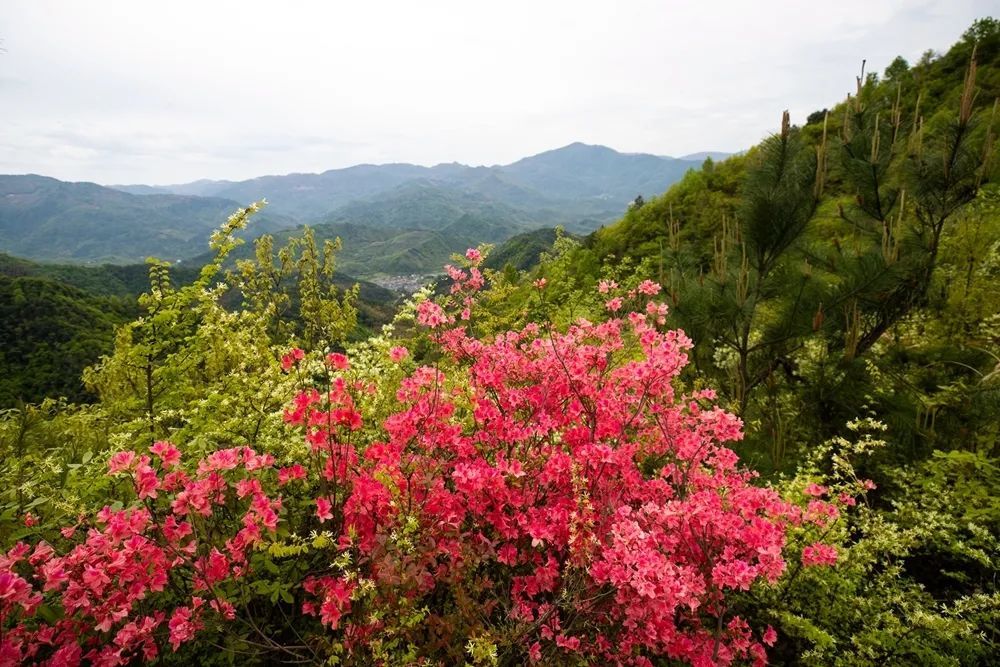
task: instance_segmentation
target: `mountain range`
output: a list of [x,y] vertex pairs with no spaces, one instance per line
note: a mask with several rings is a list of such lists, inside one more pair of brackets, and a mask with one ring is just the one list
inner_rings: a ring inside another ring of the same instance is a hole
[[[171,260],[192,256],[206,248],[209,235],[241,204],[224,198],[165,194],[159,193],[141,197],[91,183],[71,183],[36,175],[0,176],[0,251],[31,259],[60,261],[125,263],[140,262],[152,255]],[[296,225],[296,220],[267,211],[256,219],[253,233],[264,233]]]
[[365,164],[313,174],[293,174],[261,177],[237,182],[201,180],[190,183],[164,186],[132,185],[111,186],[134,195],[154,193],[219,197],[239,201],[267,198],[272,211],[296,217],[305,221],[324,216],[349,203],[391,191],[405,184],[420,180],[443,189],[479,194],[528,211],[541,211],[561,207],[567,199],[579,200],[577,216],[583,212],[614,217],[621,213],[621,207],[637,195],[647,196],[660,193],[689,169],[698,167],[709,153],[673,158],[641,153],[621,153],[605,146],[589,145],[577,142],[505,165],[473,167],[457,163],[445,163],[430,167],[402,163],[378,165]]
[[441,258],[480,242],[498,242],[527,231],[561,225],[571,232],[586,233],[618,218],[635,196],[656,196],[708,157],[726,154],[703,153],[677,158],[638,153],[621,153],[606,147],[576,143],[503,165],[474,167],[455,163],[427,167],[409,164],[360,165],[318,173],[267,176],[241,181],[200,181],[168,186],[134,185],[101,186],[91,183],[68,183],[36,175],[0,176],[0,251],[36,260],[119,263],[142,261],[149,255],[172,260],[195,258],[206,249],[208,235],[237,207],[264,198],[270,203],[246,233],[249,237],[305,225],[326,227],[324,235],[344,232],[342,264],[368,276],[435,271]]

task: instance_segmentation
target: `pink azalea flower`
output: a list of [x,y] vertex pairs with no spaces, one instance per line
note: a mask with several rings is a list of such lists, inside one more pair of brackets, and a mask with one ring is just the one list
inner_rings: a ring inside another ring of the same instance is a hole
[[316,506],[316,510],[315,514],[321,523],[334,518],[331,510],[332,506],[331,502],[326,498],[320,497],[315,500]]

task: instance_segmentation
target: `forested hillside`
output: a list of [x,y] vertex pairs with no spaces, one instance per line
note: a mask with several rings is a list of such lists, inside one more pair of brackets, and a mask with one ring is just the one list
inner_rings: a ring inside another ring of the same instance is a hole
[[[68,183],[36,175],[0,176],[0,251],[33,259],[91,262],[136,263],[153,256],[175,261],[202,252],[208,234],[222,223],[237,205],[232,200],[163,194],[136,196],[90,183]],[[254,232],[258,234],[293,225],[287,218],[270,214],[255,222]]]
[[[46,398],[66,398],[73,402],[92,402],[97,395],[85,389],[81,379],[83,371],[113,350],[115,330],[141,314],[137,299],[150,289],[150,264],[86,266],[32,262],[0,253],[0,410],[25,402],[36,403]],[[329,285],[344,291],[357,290],[357,330],[351,335],[359,337],[388,322],[401,295],[365,281],[360,281],[338,270],[330,274]],[[192,284],[198,277],[203,263],[196,265],[175,265],[170,268],[170,284],[176,287]],[[221,303],[227,308],[238,307],[241,297],[237,288],[222,296]],[[287,268],[278,281],[294,282],[294,269]],[[283,236],[281,246],[293,241],[293,234]],[[246,257],[253,257],[252,246]]]
[[139,314],[135,301],[107,296],[98,296],[56,281],[31,277],[11,277],[0,275],[0,409],[16,405],[18,401],[38,402],[48,396],[63,397],[76,402],[92,400],[94,396],[85,391],[81,379],[83,369],[111,350],[115,329]]
[[[9,278],[29,277],[45,279],[66,284],[97,296],[109,296],[134,298],[149,288],[149,269],[147,264],[105,264],[96,266],[88,265],[44,263],[27,260],[0,253],[0,274]],[[197,275],[197,269],[181,267],[173,267],[174,279],[182,283],[191,282]]]
[[[214,233],[198,266],[151,261],[136,317],[114,295],[134,285],[135,269],[48,267],[4,257],[0,305],[22,387],[61,386],[53,375],[114,337],[107,354],[83,370],[76,403],[49,399],[0,411],[0,665],[17,664],[657,665],[988,666],[1000,656],[1000,108],[1000,20],[977,20],[948,52],[858,73],[854,94],[801,120],[777,114],[775,133],[744,153],[718,161],[708,156],[660,196],[632,198],[620,219],[582,237],[555,227],[495,235],[495,201],[406,182],[408,164],[378,173],[388,197],[358,204],[365,226],[341,218],[239,244],[262,204],[239,209]],[[635,184],[617,155],[575,145],[487,173],[484,188],[524,187],[570,199],[598,187],[619,198]],[[445,279],[412,295],[381,320],[364,310],[365,286],[346,285],[337,270],[406,270],[442,261]],[[568,182],[562,160],[577,150],[597,159]],[[360,167],[349,173],[314,175],[299,183],[374,176]],[[252,184],[191,184],[204,194]],[[367,251],[345,257],[352,241]],[[411,194],[425,207],[406,209]]]
[[[941,57],[928,56],[911,67],[899,58],[882,74],[863,72],[855,94],[839,105],[815,113],[799,128],[786,118],[779,134],[744,154],[717,163],[709,159],[661,196],[630,209],[620,222],[600,229],[549,268],[572,266],[575,283],[585,290],[601,278],[637,269],[661,281],[670,296],[673,318],[696,342],[693,364],[719,387],[747,419],[760,420],[759,438],[746,452],[764,465],[795,464],[787,448],[836,434],[843,423],[876,410],[911,448],[934,447],[952,417],[963,421],[973,407],[985,417],[1000,407],[995,386],[981,383],[995,366],[991,315],[1000,304],[987,295],[994,281],[998,234],[995,141],[997,126],[995,101],[1000,95],[1000,42],[993,21],[975,25],[962,41]],[[888,395],[876,390],[890,376],[897,384]],[[980,432],[989,444],[997,434]],[[975,45],[976,67],[969,69]]]
[[[339,239],[343,247],[337,264],[346,273],[368,279],[411,274],[425,276],[440,274],[444,265],[450,261],[451,255],[460,249],[476,246],[480,243],[497,243],[501,248],[521,237],[539,232],[551,234],[551,230],[538,230],[517,235],[505,242],[512,228],[495,225],[463,215],[449,225],[435,229],[410,229],[349,223],[323,223],[310,227],[317,239],[333,241]],[[302,232],[301,228],[274,233],[275,242],[282,243]],[[232,258],[249,258],[253,253],[253,246],[247,245],[234,251]],[[181,264],[183,268],[199,267],[210,255],[201,255]]]
[[[929,53],[912,66],[898,58],[882,74],[863,70],[848,100],[812,114],[799,126],[785,115],[777,133],[745,154],[718,162],[709,159],[661,196],[632,207],[623,218],[577,243],[566,239],[520,280],[505,274],[489,307],[495,326],[542,317],[565,323],[581,317],[597,321],[635,299],[638,278],[649,277],[663,285],[669,321],[694,340],[686,382],[716,389],[723,405],[742,417],[747,432],[734,449],[754,468],[773,480],[804,474],[836,477],[848,458],[878,487],[859,514],[847,515],[838,548],[845,565],[834,575],[788,584],[761,598],[752,594],[741,604],[781,624],[785,639],[772,659],[785,664],[990,664],[996,654],[998,610],[996,580],[1000,522],[1000,338],[996,330],[1000,308],[1000,196],[997,133],[1000,128],[1000,22],[984,18],[944,55]],[[976,628],[966,642],[953,622],[963,617]]]

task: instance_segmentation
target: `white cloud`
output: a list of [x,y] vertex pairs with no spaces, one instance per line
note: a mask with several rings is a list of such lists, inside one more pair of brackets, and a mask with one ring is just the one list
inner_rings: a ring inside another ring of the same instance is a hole
[[7,52],[0,55],[0,173],[40,172],[62,178],[103,182],[176,182],[204,178],[244,178],[267,173],[322,170],[362,162],[408,161],[426,164],[455,160],[476,164],[500,163],[577,140],[607,144],[620,150],[678,154],[702,150],[738,150],[759,140],[776,126],[781,110],[789,107],[796,118],[839,100],[850,88],[862,57],[880,70],[898,53],[915,60],[925,48],[945,49],[991,4],[980,0],[842,0],[833,7],[789,0],[784,2],[523,2],[240,2],[180,1],[161,3],[6,0],[0,8],[0,34]]

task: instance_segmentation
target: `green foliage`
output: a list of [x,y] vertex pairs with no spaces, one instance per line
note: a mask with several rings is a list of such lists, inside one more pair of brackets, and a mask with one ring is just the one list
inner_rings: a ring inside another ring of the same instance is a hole
[[[137,297],[149,288],[150,269],[148,265],[105,265],[94,267],[76,265],[39,263],[0,254],[0,383],[0,408],[13,407],[20,401],[36,403],[47,397],[63,396],[73,402],[92,402],[97,396],[79,381],[83,370],[113,350],[116,330],[140,313]],[[352,279],[338,272],[330,279],[323,277],[328,286],[357,295],[350,303],[357,312],[357,325],[349,334],[356,338],[391,320],[397,294],[370,283],[357,284]],[[166,291],[175,290],[198,279],[202,268],[190,265],[172,266],[157,263],[155,272]],[[230,312],[239,307],[239,294],[231,291],[220,293],[220,303]],[[327,313],[328,321],[341,321],[335,314]],[[284,235],[287,242],[295,237]]]
[[0,411],[0,538],[6,543],[33,532],[23,522],[26,512],[50,522],[53,526],[62,523],[74,523],[78,513],[93,506],[94,502],[111,502],[126,497],[117,491],[105,475],[106,463],[100,453],[107,448],[109,421],[101,411],[91,406],[74,406],[63,401],[48,399],[36,405],[22,405],[18,408]]
[[[224,444],[243,444],[280,452],[276,439],[281,432],[280,407],[288,400],[289,384],[277,370],[280,346],[286,346],[291,335],[313,350],[339,346],[356,330],[356,287],[342,294],[333,280],[333,244],[320,251],[309,233],[279,252],[280,264],[276,266],[267,241],[260,243],[262,263],[244,262],[235,281],[246,307],[227,308],[221,303],[230,287],[219,281],[228,254],[241,242],[234,235],[261,206],[255,204],[234,214],[211,239],[215,255],[193,283],[176,288],[165,265],[153,262],[150,266],[151,291],[139,297],[143,315],[117,331],[114,352],[84,373],[85,384],[101,397],[101,408],[116,422],[115,447],[147,444],[161,438],[183,438],[199,451],[208,451]],[[283,291],[283,283],[292,281],[291,292]]]
[[[306,227],[301,237],[292,239],[275,256],[272,237],[266,235],[255,242],[256,261],[237,261],[237,271],[232,281],[240,290],[249,311],[264,319],[273,341],[298,340],[305,349],[317,349],[323,346],[343,342],[354,330],[357,323],[357,310],[355,305],[360,289],[357,285],[346,291],[342,299],[338,299],[338,287],[335,281],[334,256],[340,248],[340,242],[327,240],[319,251],[312,230]],[[294,307],[297,317],[290,317]]]
[[95,296],[69,286],[45,278],[25,277],[11,278],[0,274],[0,409],[13,406],[22,401],[32,403],[41,402],[44,398],[62,396],[74,402],[93,400],[93,394],[86,391],[79,379],[83,369],[101,355],[110,351],[115,329],[136,314],[136,308],[125,299]]
[[[55,264],[35,262],[0,253],[0,274],[11,278],[26,277],[42,278],[65,284],[95,296],[125,298],[132,300],[149,287],[148,268],[145,264],[129,264],[125,265],[105,264],[97,266],[88,266],[76,264]],[[175,282],[183,284],[193,281],[198,273],[200,266],[196,268],[173,266],[172,273]]]
[[[240,242],[235,235],[261,206],[255,204],[234,214],[212,238],[213,258],[190,284],[176,285],[166,263],[150,262],[148,291],[139,298],[140,317],[106,332],[104,358],[83,373],[85,387],[99,402],[85,407],[52,400],[16,407],[0,414],[0,533],[15,535],[27,530],[21,522],[27,510],[49,522],[70,521],[90,499],[119,497],[105,475],[108,455],[125,448],[144,447],[161,438],[183,438],[191,453],[210,452],[221,446],[248,445],[282,456],[295,440],[287,438],[281,412],[293,393],[294,380],[280,372],[279,357],[293,338],[318,350],[342,347],[357,330],[356,288],[343,292],[333,280],[333,244],[319,250],[309,233],[277,253],[288,262],[284,277],[291,283],[291,290],[237,293],[242,305],[223,303],[232,290],[220,281],[227,256]],[[74,298],[69,305],[47,303],[54,313],[70,312],[92,298],[74,289],[41,279],[23,278],[14,280],[40,282]],[[244,263],[241,275],[259,288],[280,269],[272,264]],[[61,382],[79,381],[57,346],[53,351],[52,369],[61,368]],[[31,374],[47,368],[38,358],[29,359]],[[39,337],[22,328],[27,345],[36,346]],[[135,306],[123,309],[122,320],[135,315]]]
[[[998,537],[997,468],[985,456],[964,452],[938,453],[923,464],[885,471],[894,487],[887,507],[865,505],[837,520],[823,535],[838,545],[839,563],[836,568],[793,567],[791,575],[777,586],[761,586],[745,598],[747,614],[768,619],[784,638],[771,656],[772,664],[838,665],[986,665],[1000,648],[1000,594],[994,581],[1000,544]],[[885,426],[869,420],[852,424],[853,438],[838,438],[815,449],[793,478],[782,483],[787,493],[796,493],[808,482],[824,484],[833,495],[857,482],[859,464],[887,443],[882,438]],[[814,526],[794,538],[806,544],[820,536]]]
[[[415,275],[426,276],[438,275],[454,253],[460,253],[483,242],[500,244],[489,266],[499,269],[509,262],[518,270],[524,270],[537,263],[540,253],[550,247],[555,237],[555,230],[550,228],[514,234],[522,227],[500,222],[485,222],[465,214],[441,229],[404,229],[393,227],[368,226],[352,223],[322,223],[310,228],[319,241],[339,241],[343,249],[338,256],[338,268],[351,276],[379,280],[389,276]],[[388,300],[378,293],[378,287],[362,281],[361,299],[370,302]],[[286,243],[303,228],[274,233],[272,243]],[[247,260],[253,255],[252,248],[246,247],[235,250],[234,257]],[[188,267],[208,258],[203,256],[182,264]]]
[[[463,213],[447,226],[432,229],[420,228],[374,227],[352,223],[325,223],[315,226],[314,231],[318,238],[325,240],[340,239],[344,249],[339,264],[348,274],[370,279],[382,276],[394,276],[411,274],[430,275],[438,274],[453,252],[461,252],[484,241],[502,240],[519,229],[516,225],[478,220]],[[276,235],[277,240],[290,237],[291,232]]]
[[484,263],[484,267],[496,270],[503,270],[526,271],[537,265],[543,253],[549,251],[561,233],[561,229],[551,228],[537,230],[513,236],[491,252]]
[[681,180],[664,194],[646,202],[644,206],[628,211],[622,220],[614,225],[599,230],[588,240],[597,255],[602,257],[643,256],[659,256],[672,244],[683,244],[692,262],[707,267],[712,253],[711,237],[721,220],[734,218],[748,154],[714,163],[711,170],[689,170]]
[[[888,457],[926,456],[935,447],[953,448],[972,433],[984,448],[996,446],[996,431],[987,415],[997,406],[994,367],[1000,351],[990,330],[998,304],[988,295],[992,245],[1000,240],[1000,224],[987,183],[993,176],[995,133],[992,103],[999,91],[1000,53],[995,45],[996,21],[983,20],[946,55],[908,68],[897,60],[886,81],[861,73],[855,95],[798,129],[785,120],[780,133],[740,156],[690,172],[664,195],[628,211],[619,223],[597,231],[571,254],[578,284],[593,286],[611,268],[629,264],[664,285],[673,305],[673,321],[695,339],[694,369],[711,379],[752,428],[740,453],[766,469],[794,466],[800,444],[832,437],[844,423],[873,408],[898,432],[899,445]],[[550,304],[568,303],[577,312],[588,297],[547,293]]]

